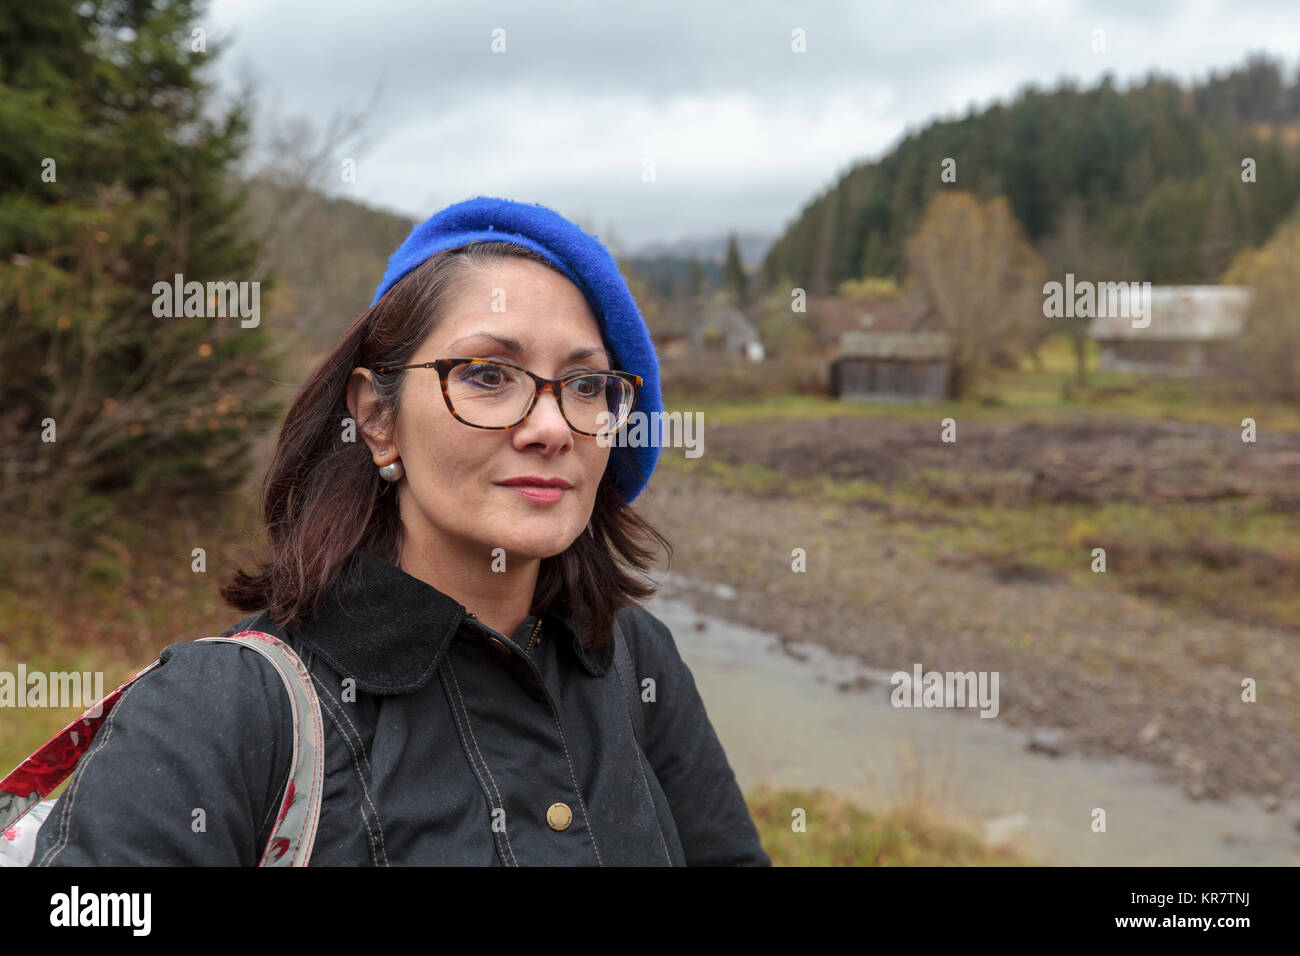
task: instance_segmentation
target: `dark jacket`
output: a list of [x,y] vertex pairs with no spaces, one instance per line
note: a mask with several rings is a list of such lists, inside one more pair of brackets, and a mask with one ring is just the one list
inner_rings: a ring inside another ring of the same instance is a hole
[[[325,718],[325,789],[311,865],[771,865],[693,680],[666,626],[643,608],[631,605],[618,614],[638,683],[652,677],[656,700],[644,703],[644,746],[637,743],[629,695],[613,664],[613,640],[595,654],[582,647],[575,621],[544,612],[538,639],[530,641],[538,617],[530,615],[509,641],[480,622],[455,600],[369,552],[356,551],[318,615],[286,633],[262,611],[225,631],[262,630],[290,642],[310,670]],[[261,856],[286,784],[292,747],[290,705],[281,680],[261,654],[235,644],[185,642],[164,648],[161,665],[127,689],[81,762],[38,837],[34,865],[254,865]]]

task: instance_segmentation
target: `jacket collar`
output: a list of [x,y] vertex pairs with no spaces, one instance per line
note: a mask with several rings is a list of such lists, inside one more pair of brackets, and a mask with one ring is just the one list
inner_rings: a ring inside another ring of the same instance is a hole
[[[474,626],[467,609],[453,598],[368,551],[357,549],[343,566],[317,614],[290,631],[342,675],[354,678],[359,689],[372,694],[398,694],[416,691],[431,681],[451,641],[464,623]],[[599,651],[588,651],[581,643],[582,624],[586,621],[585,607],[578,616],[568,617],[542,612],[543,627],[557,644],[570,648],[582,666],[594,676],[604,676],[610,665],[614,649],[612,639]],[[530,615],[519,630],[526,636],[533,622]]]

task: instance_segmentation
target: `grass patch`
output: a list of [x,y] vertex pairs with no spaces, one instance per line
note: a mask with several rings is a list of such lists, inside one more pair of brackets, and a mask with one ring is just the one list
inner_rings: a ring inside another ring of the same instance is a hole
[[[43,561],[24,560],[31,536],[12,528],[0,531],[0,571],[8,584],[0,593],[0,669],[16,674],[21,662],[28,672],[80,671],[101,672],[106,694],[156,658],[170,644],[218,634],[245,615],[226,606],[216,590],[247,556],[238,535],[229,529],[253,527],[249,514],[257,505],[252,498],[237,497],[227,513],[191,517],[171,511],[118,517],[92,538],[74,546],[65,539],[46,539],[52,545],[64,545],[57,558]],[[0,772],[5,774],[87,708],[40,708],[11,709],[0,724]],[[206,548],[206,572],[193,571],[192,547]]]
[[[776,866],[985,866],[1032,865],[1012,849],[1000,846],[989,846],[975,828],[945,816],[926,801],[910,802],[880,814],[871,812],[831,792],[820,790],[783,789],[760,787],[745,796],[763,846]],[[795,808],[804,810],[804,833],[793,830]]]
[[[1073,354],[1066,336],[1051,338],[1040,351],[1041,370],[1026,358],[1019,369],[996,369],[963,401],[889,404],[840,400],[820,395],[798,394],[739,398],[729,401],[680,389],[665,392],[665,403],[671,410],[703,411],[707,423],[736,424],[768,419],[793,420],[822,418],[835,415],[935,420],[945,417],[979,421],[1050,422],[1084,411],[1138,419],[1169,420],[1238,427],[1243,417],[1253,417],[1259,427],[1279,432],[1300,432],[1300,406],[1251,395],[1248,384],[1097,371],[1097,343],[1088,342],[1088,372],[1085,385],[1076,385]],[[762,363],[736,368],[759,380],[767,373]]]

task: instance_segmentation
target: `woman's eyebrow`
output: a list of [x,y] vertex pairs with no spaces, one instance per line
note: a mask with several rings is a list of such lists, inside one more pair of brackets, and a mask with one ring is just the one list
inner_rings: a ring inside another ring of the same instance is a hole
[[[449,352],[464,342],[480,337],[492,339],[505,349],[517,355],[522,354],[524,350],[522,344],[516,340],[487,332],[479,332],[461,338],[452,343],[448,347]],[[570,362],[589,357],[593,355],[603,354],[608,358],[610,353],[602,347],[580,348],[571,353],[564,361]]]

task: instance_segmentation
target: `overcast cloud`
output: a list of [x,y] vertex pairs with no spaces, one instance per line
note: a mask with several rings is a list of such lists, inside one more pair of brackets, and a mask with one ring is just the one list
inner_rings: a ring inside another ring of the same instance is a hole
[[[910,128],[1012,95],[1028,81],[1047,87],[1066,75],[1089,85],[1109,70],[1123,83],[1156,69],[1190,80],[1237,65],[1252,51],[1277,55],[1292,72],[1300,49],[1300,2],[1251,2],[1094,0],[1039,2],[671,2],[638,5],[589,0],[559,3],[285,0],[215,0],[204,20],[211,46],[227,46],[213,73],[223,90],[254,81],[264,124],[300,115],[323,126],[336,110],[358,110],[380,91],[369,134],[357,155],[356,183],[335,182],[331,192],[420,219],[446,205],[479,194],[544,203],[626,249],[657,240],[713,236],[733,230],[774,235],[850,165],[882,154]],[[792,30],[806,30],[807,53],[791,52]],[[493,29],[505,30],[506,53],[491,52]],[[1095,29],[1105,30],[1105,53],[1091,49]],[[645,159],[654,161],[656,182],[641,181]]]

